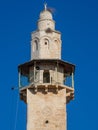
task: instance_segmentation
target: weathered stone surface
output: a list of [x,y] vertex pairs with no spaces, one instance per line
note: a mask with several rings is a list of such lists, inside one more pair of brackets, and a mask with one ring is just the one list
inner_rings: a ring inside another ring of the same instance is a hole
[[47,10],[42,12],[41,11],[40,18],[38,21],[38,30],[32,33],[31,50],[31,59],[61,59],[61,36],[60,32],[56,31],[55,28],[55,23],[53,19],[52,18],[52,14],[48,11]]
[[28,88],[27,93],[27,114],[28,112],[27,119],[27,130],[65,130],[66,126],[66,118],[65,120],[66,114],[66,89],[61,89],[63,90],[58,91],[58,93],[54,94],[56,93],[49,92],[46,94],[39,92],[38,91],[35,95],[32,90],[33,89],[29,90]]

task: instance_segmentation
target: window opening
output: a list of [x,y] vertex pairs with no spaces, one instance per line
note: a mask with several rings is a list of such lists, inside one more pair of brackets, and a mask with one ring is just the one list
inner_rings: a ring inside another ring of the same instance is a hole
[[44,39],[44,44],[47,50],[48,48],[49,50],[49,40],[48,39]]
[[43,74],[43,83],[50,83],[50,75],[49,71],[44,71]]
[[47,42],[45,42],[45,45],[47,45]]
[[44,122],[47,124],[50,122],[47,120]]

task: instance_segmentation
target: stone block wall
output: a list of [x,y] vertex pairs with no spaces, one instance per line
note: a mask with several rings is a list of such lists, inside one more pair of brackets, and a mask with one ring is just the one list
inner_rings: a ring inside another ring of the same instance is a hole
[[41,92],[34,93],[33,90],[29,90],[28,88],[27,93],[27,130],[66,130],[66,89],[59,90],[58,93],[49,92],[46,94],[45,94]]

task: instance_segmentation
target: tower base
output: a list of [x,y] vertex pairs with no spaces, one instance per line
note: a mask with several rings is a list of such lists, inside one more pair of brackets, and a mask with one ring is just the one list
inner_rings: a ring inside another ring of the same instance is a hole
[[[27,104],[27,130],[66,130],[66,103],[73,98],[73,92],[72,88],[71,88],[63,86],[53,85],[47,84],[43,84],[45,85],[32,85],[32,86],[25,89],[25,88],[21,90],[21,98],[28,103]],[[69,88],[69,90],[67,89]]]

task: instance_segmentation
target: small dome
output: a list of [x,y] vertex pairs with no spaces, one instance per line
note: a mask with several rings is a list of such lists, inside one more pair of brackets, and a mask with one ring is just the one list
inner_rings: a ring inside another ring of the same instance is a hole
[[52,15],[50,11],[46,10],[45,10],[41,12],[40,15],[40,19],[52,19]]

